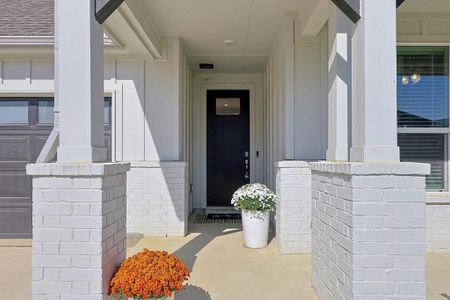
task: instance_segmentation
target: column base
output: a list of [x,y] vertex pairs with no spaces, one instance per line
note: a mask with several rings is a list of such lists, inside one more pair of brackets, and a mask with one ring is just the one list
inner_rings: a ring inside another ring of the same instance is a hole
[[311,164],[312,180],[312,254],[313,270],[312,283],[320,299],[365,299],[369,296],[374,296],[378,299],[425,299],[425,254],[426,250],[425,231],[425,177],[430,171],[430,165],[407,163],[342,163],[320,162]]
[[58,162],[66,162],[68,163],[76,161],[77,162],[105,162],[107,159],[107,155],[106,148],[100,147],[63,147],[59,146],[57,150]]
[[349,157],[349,155],[348,148],[338,148],[336,149],[328,149],[326,152],[326,160],[329,161],[348,161]]
[[373,147],[351,147],[350,152],[350,161],[355,162],[399,162],[400,156],[399,147]]
[[27,174],[33,175],[33,206],[32,299],[70,299],[74,298],[93,299],[106,299],[110,280],[119,265],[126,256],[126,173],[129,169],[129,164],[123,163],[50,163],[27,165]]

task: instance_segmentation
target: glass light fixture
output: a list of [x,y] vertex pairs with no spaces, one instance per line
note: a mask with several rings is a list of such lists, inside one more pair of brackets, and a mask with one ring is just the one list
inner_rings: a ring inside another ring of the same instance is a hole
[[421,75],[418,73],[413,73],[411,76],[411,80],[413,84],[416,84],[420,82],[421,80]]
[[409,83],[409,77],[405,75],[402,77],[402,84],[404,85],[408,85]]

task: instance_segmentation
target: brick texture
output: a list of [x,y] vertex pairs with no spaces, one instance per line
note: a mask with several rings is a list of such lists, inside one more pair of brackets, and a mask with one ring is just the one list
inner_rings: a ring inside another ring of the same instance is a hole
[[132,163],[131,169],[128,175],[128,184],[127,225],[128,233],[138,233],[148,236],[184,236],[187,231],[189,208],[188,204],[189,186],[187,179],[187,164],[184,162],[144,162],[140,163]]
[[312,163],[312,244],[313,266],[313,286],[321,299],[425,299],[425,176],[429,170],[428,166],[405,163],[392,164],[332,163]]
[[276,240],[279,251],[284,254],[299,253],[309,253],[311,250],[311,172],[307,162],[297,161],[282,161],[277,163],[277,170],[276,191],[278,200],[276,210]]
[[450,253],[450,202],[448,193],[427,193],[427,200],[426,212],[427,220],[426,222],[427,226],[426,233],[427,241],[427,250],[430,252]]
[[56,164],[40,164],[27,166],[27,173],[33,176],[33,236],[32,259],[32,290],[33,300],[40,299],[105,299],[110,279],[118,266],[126,256],[126,172],[129,168],[129,164],[117,164],[65,165]]

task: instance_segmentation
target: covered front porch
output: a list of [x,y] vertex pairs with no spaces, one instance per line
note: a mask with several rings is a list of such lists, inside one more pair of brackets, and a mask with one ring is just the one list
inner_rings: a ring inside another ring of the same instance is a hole
[[[176,296],[175,300],[217,300],[240,299],[243,295],[248,300],[271,299],[299,299],[309,300],[318,299],[311,284],[311,254],[282,255],[277,251],[274,239],[266,249],[253,250],[243,247],[243,234],[240,227],[221,224],[207,225],[192,224],[190,233],[186,237],[158,238],[145,238],[131,243],[127,248],[127,256],[134,254],[145,248],[163,250],[176,254],[186,262],[192,272],[192,277],[186,290]],[[0,245],[0,263],[3,267],[0,271],[0,287],[5,298],[13,298],[19,300],[26,300],[31,299],[31,282],[32,278],[31,257],[31,245],[18,241],[3,241]],[[448,270],[450,266],[450,254],[428,254],[426,260],[426,275],[427,285],[426,300],[445,300],[444,294],[450,295],[448,284]],[[9,272],[14,268],[14,273]]]
[[[302,284],[286,289],[286,293],[313,295],[312,284],[320,299],[357,299],[371,296],[425,299],[425,177],[431,170],[427,164],[401,163],[397,137],[397,25],[399,0],[330,1],[249,1],[243,6],[242,1],[189,2],[183,1],[115,1],[115,11],[101,24],[93,0],[55,2],[55,126],[37,164],[27,166],[28,174],[33,176],[33,297],[73,295],[79,282],[89,282],[89,295],[98,300],[106,293],[109,279],[120,261],[137,249],[126,251],[126,234],[140,234],[146,237],[135,247],[151,246],[171,249],[193,266],[193,281],[201,289],[211,283],[211,293],[220,297],[231,293],[239,277],[253,287],[252,272],[259,272],[260,280],[270,280],[272,290],[258,295],[269,295],[279,288],[276,282],[284,277],[282,269],[291,267],[286,280],[298,279]],[[218,197],[247,182],[262,182],[277,192],[278,203],[273,222],[274,238],[269,248],[251,253],[236,241],[241,238],[241,231],[214,225],[196,225],[189,222],[190,215],[214,209],[230,209],[229,196]],[[106,162],[102,101],[105,93],[112,97],[112,139],[111,162]],[[208,280],[235,259],[244,265],[251,256],[247,271],[222,286]],[[265,258],[277,277],[267,277],[258,270]],[[242,142],[238,154],[219,150],[237,141]],[[200,257],[206,262],[222,252],[218,265],[209,263],[202,266]],[[48,269],[58,269],[58,277],[45,276]],[[104,31],[113,43],[104,49]],[[309,267],[312,272],[311,286],[306,276]],[[245,124],[235,130],[238,117]],[[247,286],[242,286],[235,291],[241,295]],[[308,253],[312,253],[312,264],[308,265]],[[243,91],[245,96],[232,94]],[[197,264],[201,272],[195,273]]]

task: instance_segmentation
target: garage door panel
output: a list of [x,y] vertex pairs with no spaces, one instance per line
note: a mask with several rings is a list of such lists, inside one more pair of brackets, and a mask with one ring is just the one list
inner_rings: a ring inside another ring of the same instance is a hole
[[8,208],[0,208],[0,238],[31,238],[31,228],[32,224],[31,211],[31,206],[29,205],[28,207]]
[[31,198],[31,177],[24,174],[0,174],[0,198],[15,197],[26,197]]
[[25,136],[4,136],[0,137],[0,145],[1,143],[0,152],[0,162],[26,162],[30,161],[30,136],[29,135]]

